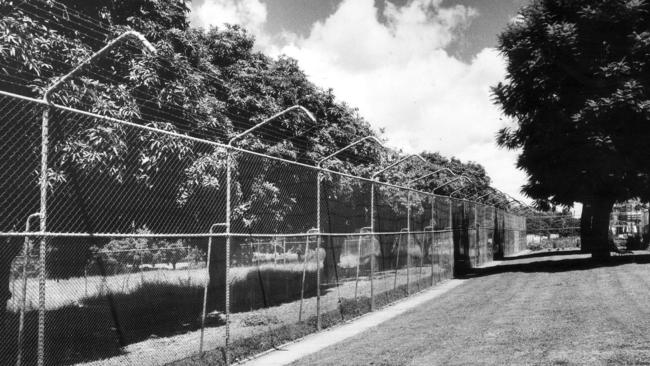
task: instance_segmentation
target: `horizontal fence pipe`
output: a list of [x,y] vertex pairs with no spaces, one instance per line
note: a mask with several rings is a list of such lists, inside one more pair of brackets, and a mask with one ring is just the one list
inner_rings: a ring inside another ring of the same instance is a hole
[[[224,237],[228,236],[242,238],[279,238],[317,236],[313,234],[298,233],[278,234],[267,234],[261,233],[257,234],[237,233],[226,234],[226,233],[178,233],[140,234],[116,233],[90,233],[68,232],[0,232],[0,237],[76,237],[99,238],[197,238]],[[351,237],[371,235],[394,235],[403,234],[403,232],[365,232],[363,233],[322,233],[321,236],[346,237]],[[412,231],[411,234],[436,233],[452,232],[455,229],[443,229],[432,231]],[[244,243],[240,245],[258,245],[258,243]],[[157,250],[166,250],[164,249],[154,249]],[[290,241],[285,244],[290,244]],[[508,229],[511,230],[518,231],[513,229]]]

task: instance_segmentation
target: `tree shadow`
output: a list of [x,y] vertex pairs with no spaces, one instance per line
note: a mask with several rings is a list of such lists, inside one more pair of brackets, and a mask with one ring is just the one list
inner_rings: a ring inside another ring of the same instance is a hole
[[[199,330],[201,325],[203,286],[195,284],[154,282],[145,283],[130,293],[115,293],[98,295],[82,299],[77,304],[46,311],[45,342],[45,355],[48,365],[69,365],[123,355],[125,346],[153,338],[162,338]],[[275,269],[251,270],[246,276],[232,285],[231,312],[245,312],[299,300],[301,295],[302,271]],[[23,349],[23,365],[36,365],[38,330],[38,312],[33,310],[26,313]],[[316,271],[306,271],[303,298],[316,296]],[[214,288],[210,288],[208,313],[226,300],[224,291]],[[2,335],[12,342],[8,348],[0,351],[11,359],[15,353],[17,333]],[[225,324],[221,317],[209,317],[206,327],[218,327]],[[8,322],[13,330],[18,330],[18,314],[10,311]],[[323,290],[328,290],[330,286],[323,286]]]
[[[546,260],[538,260],[522,263],[512,263],[500,264],[492,267],[478,268],[473,269],[463,278],[473,278],[513,272],[530,273],[542,272],[551,273],[586,270],[604,267],[613,267],[632,263],[641,264],[646,264],[650,263],[650,254],[628,254],[612,256],[607,261],[594,261],[590,257],[584,258],[573,258]],[[544,256],[530,256],[529,259],[534,259],[548,257],[550,256],[555,257],[563,254],[556,254]],[[565,252],[565,256],[575,255],[576,253],[569,254]],[[525,255],[515,259],[526,259]]]
[[578,249],[576,250],[565,250],[545,251],[532,253],[524,255],[505,257],[499,260],[503,261],[513,261],[523,259],[536,258],[554,256],[564,256],[584,254]]

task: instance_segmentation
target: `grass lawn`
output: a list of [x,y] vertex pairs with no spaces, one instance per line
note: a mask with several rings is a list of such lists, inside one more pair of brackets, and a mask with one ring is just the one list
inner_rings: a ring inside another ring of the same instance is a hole
[[293,365],[650,365],[650,259],[648,255],[615,257],[608,266],[594,266],[582,255],[566,253],[542,256],[534,255],[522,259],[506,261],[500,266],[483,270],[464,284],[434,300],[373,329],[298,361]]

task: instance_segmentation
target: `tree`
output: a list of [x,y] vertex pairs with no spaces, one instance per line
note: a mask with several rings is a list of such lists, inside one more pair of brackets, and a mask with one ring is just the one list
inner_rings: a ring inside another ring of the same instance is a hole
[[590,249],[593,258],[609,258],[607,235],[610,211],[615,202],[634,197],[650,200],[650,145],[646,142],[650,128],[650,1],[597,0],[537,0],[521,10],[519,15],[499,37],[499,49],[507,60],[507,80],[493,88],[494,98],[505,114],[517,122],[516,128],[502,128],[497,139],[500,145],[511,149],[522,148],[516,165],[528,173],[528,181],[521,190],[542,205],[556,204],[570,206],[576,201],[584,204],[581,222],[582,245]]
[[[211,28],[208,32],[188,27],[185,1],[119,0],[93,2],[66,0],[62,3],[45,1],[21,2],[0,0],[0,89],[37,98],[56,80],[126,29],[141,31],[156,47],[157,55],[146,54],[128,43],[118,47],[86,69],[52,96],[56,103],[130,121],[134,123],[221,142],[277,112],[298,103],[310,109],[322,123],[307,128],[300,116],[288,115],[273,126],[282,128],[282,139],[270,139],[252,135],[239,146],[313,164],[319,158],[363,136],[374,134],[369,124],[343,103],[336,102],[331,90],[322,90],[311,84],[292,58],[273,60],[253,50],[254,38],[240,27]],[[207,232],[212,223],[223,221],[225,198],[225,152],[210,145],[160,135],[54,110],[50,122],[50,166],[48,230],[66,232],[131,232],[133,227],[148,227],[151,232]],[[40,109],[11,99],[1,110],[0,126],[12,144],[0,154],[4,173],[0,193],[0,231],[23,230],[27,216],[39,210],[38,166],[40,147]],[[291,215],[291,231],[306,231],[309,227],[298,219],[304,207],[310,206],[310,192],[297,192],[285,181],[298,182],[315,178],[304,169],[285,174],[286,166],[266,162],[235,175],[235,201],[242,209],[235,211],[234,227],[250,231],[261,230],[262,224],[276,228]],[[103,248],[110,241],[101,239],[77,240],[73,245],[68,237],[49,241],[48,276],[60,277],[80,275],[91,255],[90,247]],[[3,239],[5,250],[0,258],[0,305],[9,299],[10,264],[22,246],[22,238]],[[212,293],[221,293],[225,283],[225,245],[216,242],[210,270]],[[261,221],[259,207],[268,199],[275,199],[274,212]],[[127,239],[112,243],[120,247],[135,244]],[[99,21],[78,18],[77,10]],[[0,311],[0,327],[4,326],[5,310]],[[355,173],[359,167],[349,166],[343,171]],[[235,164],[247,163],[238,155]]]
[[189,252],[185,243],[183,240],[179,240],[171,242],[165,240],[158,242],[158,251],[161,262],[171,264],[175,271],[177,263],[184,259],[188,257]]

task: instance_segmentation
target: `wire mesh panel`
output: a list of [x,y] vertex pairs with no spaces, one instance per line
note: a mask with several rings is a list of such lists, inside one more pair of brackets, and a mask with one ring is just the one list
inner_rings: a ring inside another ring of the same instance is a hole
[[[37,104],[5,96],[0,96],[0,129],[2,136],[2,148],[0,152],[0,213],[0,232],[7,233],[25,230],[29,216],[39,211],[40,196],[39,192],[41,139],[41,121],[43,109]],[[37,353],[38,325],[37,309],[39,304],[38,297],[38,244],[40,240],[31,240],[21,237],[1,237],[2,252],[0,259],[0,304],[8,304],[0,313],[0,328],[5,330],[0,339],[0,363],[13,363],[17,357],[34,358]],[[31,230],[38,231],[39,221],[35,217],[31,222]]]
[[410,191],[388,186],[378,186],[376,190],[375,207],[375,228],[383,255],[379,270],[383,272],[387,270],[393,270],[393,282],[386,281],[379,287],[385,291],[397,291],[400,286],[404,285],[408,294],[411,277],[410,265],[411,257],[408,251],[411,249],[412,239],[409,228],[410,222],[409,218],[410,210]]
[[409,255],[410,259],[410,271],[413,281],[409,281],[409,292],[418,292],[431,285],[431,265],[429,252],[432,248],[433,214],[432,200],[430,195],[418,192],[410,192],[410,221],[409,225],[411,230]]
[[468,252],[469,262],[472,267],[476,267],[480,265],[479,261],[480,251],[479,242],[477,236],[477,213],[476,206],[471,202],[463,201],[463,207],[466,217],[467,225],[464,229],[468,233],[466,233],[469,250]]
[[49,199],[48,230],[60,232],[113,233],[132,233],[138,230],[148,230],[154,233],[207,233],[212,223],[225,221],[225,150],[217,146],[167,134],[163,131],[176,132],[170,125],[153,125],[157,130],[150,130],[55,109],[50,114],[50,149],[49,160],[51,194]]
[[[0,201],[4,204],[0,205],[0,231],[4,232],[15,231],[23,231],[29,215],[39,211],[40,196],[39,192],[41,136],[41,121],[43,108],[37,104],[0,95],[0,129],[2,136],[2,149],[0,149]],[[17,246],[22,249],[22,244]]]
[[482,233],[482,242],[484,243],[485,251],[484,250],[485,255],[483,259],[485,263],[494,260],[496,251],[494,243],[494,234],[495,230],[494,215],[494,208],[490,206],[482,205],[482,213],[483,225],[481,229]]
[[317,226],[317,170],[294,164],[286,161],[271,159],[243,152],[233,152],[231,160],[232,218],[231,229],[232,233],[304,233]]
[[[233,237],[231,247],[230,290],[230,336],[232,341],[231,360],[235,361],[242,355],[236,351],[243,344],[260,343],[255,351],[259,352],[286,343],[293,332],[304,332],[306,328],[315,328],[316,318],[317,269],[322,267],[322,262],[325,257],[325,250],[318,247],[319,235],[299,236]],[[222,346],[226,336],[221,332],[221,338],[215,340]]]
[[[85,362],[99,365],[162,364],[210,350],[228,356],[212,358],[215,363],[241,359],[314,331],[320,325],[324,328],[359,315],[444,280],[490,260],[500,253],[511,254],[525,248],[525,219],[488,207],[317,169],[300,163],[232,148],[178,133],[174,125],[116,120],[48,105],[50,132],[47,146],[47,195],[43,201],[48,208],[46,232],[32,233],[28,241],[14,233],[24,230],[30,216],[33,231],[37,231],[40,202],[40,130],[44,107],[36,101],[3,96],[0,110],[7,118],[1,119],[13,146],[0,152],[1,195],[5,201],[0,229],[8,256],[9,290],[1,294],[10,300],[2,320],[10,330],[0,344],[2,356],[13,361],[20,356],[24,364],[35,364],[38,358],[39,310],[45,311],[44,358],[48,364],[63,365]],[[46,243],[46,272],[36,270],[40,242]],[[39,276],[43,275],[45,288],[39,286]]]
[[[362,229],[371,227],[371,199],[372,183],[352,177],[330,173],[323,173],[321,181],[321,231],[328,233],[360,233]],[[379,189],[376,184],[374,189]]]
[[324,236],[325,254],[325,264],[323,268],[324,272],[321,277],[325,279],[321,288],[321,302],[324,327],[335,321],[349,319],[369,311],[371,304],[371,288],[373,279],[375,286],[381,275],[377,269],[381,257],[379,241],[369,233],[365,235],[328,235]]
[[20,358],[25,363],[34,363],[37,352],[38,326],[39,289],[38,280],[38,247],[34,245],[35,241],[26,238],[24,250],[16,257],[11,264],[8,290],[10,291],[10,297],[5,310],[4,323],[7,330],[2,337],[0,352],[3,356],[0,359]]
[[579,219],[566,215],[532,215],[526,218],[519,225],[524,228],[527,238],[526,242],[527,248],[534,250],[556,250],[577,249],[580,245],[580,226]]
[[[45,315],[45,358],[50,365],[67,365],[108,358],[112,360],[103,364],[125,364],[152,365],[173,361],[173,357],[186,357],[196,352],[199,346],[199,334],[204,286],[207,277],[205,243],[191,238],[105,238],[56,237],[57,241],[50,243],[47,261],[46,297],[44,305]],[[38,279],[33,270],[27,272],[26,289],[25,325],[22,346],[18,349],[22,354],[24,365],[36,364],[36,340],[39,297]],[[157,338],[186,333],[185,342],[173,345],[174,349],[160,354],[156,350],[164,345]],[[79,261],[60,261],[61,256],[55,254],[59,249],[75,255]],[[140,351],[134,352],[136,346]]]

